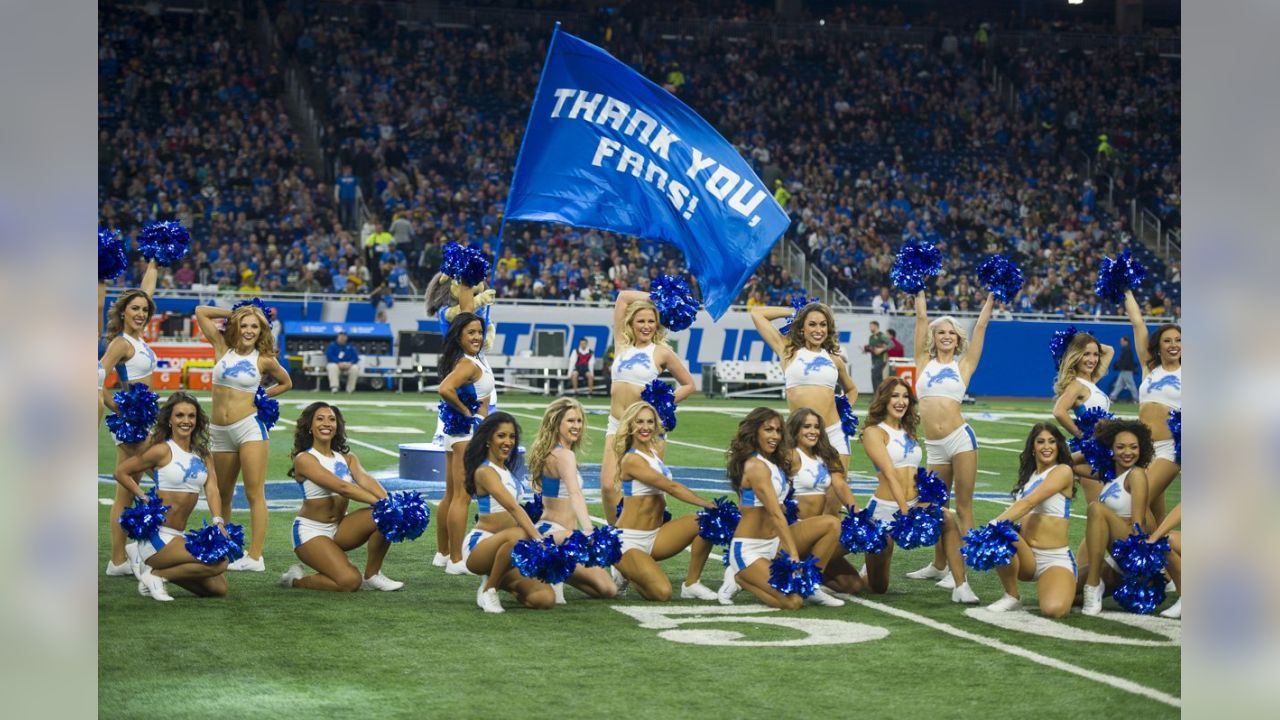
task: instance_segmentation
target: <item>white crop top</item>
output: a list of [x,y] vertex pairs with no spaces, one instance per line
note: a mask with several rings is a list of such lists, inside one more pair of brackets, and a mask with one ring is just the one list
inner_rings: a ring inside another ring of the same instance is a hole
[[105,383],[106,371],[99,359],[97,369],[97,374],[98,380],[97,384],[98,390],[103,390]]
[[172,439],[167,442],[172,454],[170,462],[154,471],[158,491],[167,492],[198,493],[208,479],[208,469],[205,463],[199,456],[181,449]]
[[1126,479],[1132,468],[1121,474],[1105,485],[1099,496],[1099,500],[1106,507],[1110,509],[1120,517],[1127,519],[1132,516],[1132,497],[1126,486]]
[[[771,483],[778,502],[783,502],[788,489],[788,482],[786,477],[779,467],[763,456],[757,453],[754,458],[764,463],[770,472]],[[760,500],[752,489],[748,487],[743,487],[739,489],[740,503],[742,508],[755,507],[762,507]]]
[[1158,364],[1148,375],[1139,388],[1139,403],[1156,402],[1181,411],[1181,365],[1175,371],[1168,371]]
[[150,346],[144,341],[123,333],[119,336],[123,338],[132,346],[134,351],[132,357],[122,363],[124,370],[124,375],[120,379],[122,386],[127,386],[127,383],[139,382],[150,376],[155,370],[157,363],[156,357]]
[[830,486],[830,473],[825,463],[820,459],[806,455],[803,451],[799,451],[800,463],[800,469],[790,478],[796,495],[822,495]]
[[616,356],[611,367],[612,382],[620,382],[633,385],[645,386],[659,377],[659,372],[655,358],[656,345],[651,343],[642,348],[631,346],[624,350]]
[[229,348],[215,364],[212,373],[212,384],[255,394],[261,382],[261,376],[258,369],[259,352],[256,348],[249,355],[242,355]]
[[493,396],[496,385],[494,375],[490,366],[481,354],[476,356],[464,355],[463,357],[475,364],[481,370],[481,376],[473,384],[475,391],[477,400],[483,400]]
[[1084,378],[1078,377],[1076,379],[1088,390],[1089,394],[1079,406],[1080,410],[1100,409],[1104,411],[1109,411],[1111,402],[1109,396],[1101,391],[1096,384]]
[[876,425],[887,434],[889,438],[887,449],[892,460],[894,469],[906,467],[915,468],[919,466],[923,458],[923,449],[903,428],[895,429],[883,422]]
[[810,385],[826,387],[834,390],[838,381],[838,372],[836,364],[825,349],[815,351],[804,348],[798,349],[784,371],[786,390],[797,386]]
[[960,373],[958,359],[944,365],[935,359],[931,359],[920,374],[916,382],[916,391],[918,398],[922,399],[928,397],[942,397],[951,399],[962,403],[967,387]]
[[[622,482],[623,497],[638,496],[663,496],[663,491],[656,487],[640,482],[628,479]],[[652,468],[669,479],[673,477],[670,471],[662,460],[656,457],[633,448],[627,451],[633,453],[645,459]]]
[[[307,452],[316,458],[323,467],[343,481],[354,484],[354,479],[343,455],[336,453],[331,456],[325,456],[314,448],[310,448]],[[334,497],[336,494],[304,477],[301,481],[305,499],[310,499]]]
[[[521,502],[523,494],[523,487],[517,478],[506,468],[492,463],[486,460],[483,464],[492,469],[497,473],[502,484],[506,490],[517,503]],[[505,513],[508,510],[499,503],[493,502],[490,495],[478,496],[476,498],[479,513],[484,514],[501,512]]]
[[[1064,518],[1070,518],[1071,499],[1061,493],[1055,493],[1032,508],[1031,513]],[[1058,465],[1055,465],[1040,473],[1033,474],[1018,494],[1016,499],[1020,500],[1031,494],[1044,480],[1047,476]]]

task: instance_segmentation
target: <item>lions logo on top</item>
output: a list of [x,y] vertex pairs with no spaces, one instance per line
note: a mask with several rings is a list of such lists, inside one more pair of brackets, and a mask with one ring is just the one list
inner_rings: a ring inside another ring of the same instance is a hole
[[182,482],[185,484],[189,482],[197,480],[203,475],[207,475],[207,467],[203,461],[198,457],[193,457],[189,465],[185,467],[178,463],[176,463],[183,472]]
[[902,458],[906,459],[911,451],[916,447],[916,442],[909,436],[904,433],[902,439],[897,443],[902,446],[903,450]]
[[1157,380],[1155,380],[1149,377],[1147,383],[1147,392],[1150,393],[1164,389],[1166,387],[1171,387],[1176,390],[1181,390],[1179,376],[1173,375],[1166,375]]
[[641,366],[647,368],[651,368],[651,363],[648,355],[643,353],[637,353],[631,357],[618,362],[618,366],[619,370],[626,370],[637,366]]
[[835,368],[834,364],[831,360],[824,356],[817,356],[804,363],[803,375],[808,375],[821,369],[826,367]]
[[334,474],[340,478],[350,478],[351,474],[348,465],[342,460],[335,461]]
[[961,378],[956,370],[950,367],[944,367],[934,374],[925,373],[926,386],[930,387],[936,384],[949,380],[960,382]]

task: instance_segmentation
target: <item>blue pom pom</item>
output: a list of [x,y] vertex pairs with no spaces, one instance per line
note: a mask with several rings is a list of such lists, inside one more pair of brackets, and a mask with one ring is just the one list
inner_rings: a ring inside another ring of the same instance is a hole
[[188,231],[179,221],[163,221],[146,225],[138,237],[138,248],[143,257],[165,266],[172,266],[186,257],[190,249],[191,240]]
[[659,379],[654,379],[642,389],[641,399],[650,404],[656,409],[660,420],[665,430],[669,432],[675,429],[677,424],[676,411],[676,403],[673,390],[668,384]]
[[522,504],[522,506],[529,517],[532,523],[538,523],[542,516],[544,511],[544,507],[543,498],[541,493],[534,493],[533,498],[529,501]]
[[488,259],[479,248],[467,247],[455,242],[451,242],[446,245],[443,254],[443,260],[441,268],[442,273],[466,285],[474,287],[483,283],[488,276],[490,268],[490,264]]
[[790,333],[792,326],[798,315],[799,311],[811,303],[819,301],[819,298],[810,298],[803,294],[799,294],[793,298],[792,302],[793,312],[785,321],[784,325],[779,330],[780,334],[785,337]]
[[788,525],[793,525],[799,521],[799,507],[794,495],[794,487],[790,487],[782,502],[784,512]]
[[473,414],[469,416],[463,414],[446,401],[442,399],[437,406],[446,434],[458,436],[470,434],[483,419],[474,414],[479,410],[480,404],[473,384],[468,384],[459,387],[457,391],[458,398]]
[[741,513],[737,505],[726,497],[721,496],[714,499],[715,507],[697,511],[699,535],[713,544],[720,545],[728,545],[732,538],[741,519]]
[[966,565],[976,570],[985,571],[1009,564],[1016,553],[1014,545],[1019,539],[1017,528],[1011,521],[1004,520],[972,529],[965,535],[960,552],[964,558]]
[[859,419],[854,413],[853,409],[848,397],[844,395],[837,395],[835,399],[836,408],[839,416],[842,430],[846,437],[856,437],[858,430]]
[[576,559],[563,552],[551,538],[545,538],[540,541],[522,540],[516,543],[511,552],[512,563],[522,575],[551,584],[564,582],[573,572],[577,564]]
[[388,542],[397,543],[406,540],[414,540],[421,536],[430,523],[430,509],[425,500],[417,491],[399,491],[389,493],[387,497],[379,500],[372,506],[373,519],[379,531]]
[[943,526],[943,517],[941,507],[920,507],[912,507],[905,516],[900,511],[894,513],[894,518],[890,525],[889,534],[896,544],[905,550],[936,545],[941,537]]
[[604,567],[611,566],[620,561],[622,553],[620,539],[620,530],[610,526],[604,525],[595,527],[589,539],[589,557],[583,564],[590,567]]
[[243,525],[231,523],[224,526],[230,538],[230,542],[226,547],[226,559],[231,562],[235,562],[244,556],[245,536]]
[[[243,556],[243,526],[228,526],[225,535],[217,525],[209,525],[206,519],[202,529],[184,532],[185,548],[198,562],[208,565],[216,564],[225,558],[234,561]],[[238,528],[240,533],[239,543],[230,535],[232,527]]]
[[146,439],[159,413],[159,396],[143,383],[133,383],[125,390],[116,392],[113,396],[118,412],[106,417],[106,424],[117,440],[127,444],[139,443]]
[[242,307],[249,306],[255,307],[262,312],[269,322],[274,318],[276,312],[274,308],[265,304],[260,298],[252,298],[251,299],[239,301],[232,306],[231,311],[233,313]]
[[1122,573],[1127,576],[1147,576],[1161,574],[1167,565],[1167,556],[1171,549],[1167,538],[1163,538],[1153,543],[1146,542],[1149,536],[1135,523],[1133,533],[1126,538],[1113,541],[1111,548],[1111,553]]
[[1181,410],[1173,410],[1169,412],[1168,425],[1171,432],[1175,447],[1175,462],[1180,465],[1181,461]]
[[1066,351],[1078,331],[1074,325],[1070,325],[1064,330],[1055,331],[1049,345],[1049,350],[1055,371],[1059,370]]
[[129,537],[136,540],[143,540],[149,538],[157,528],[164,524],[170,506],[162,504],[154,487],[148,494],[147,502],[135,497],[132,506],[123,510],[118,521]]
[[1100,263],[1099,272],[1095,285],[1095,292],[1097,296],[1115,303],[1123,303],[1125,291],[1139,288],[1146,275],[1146,270],[1142,264],[1132,257],[1129,249],[1125,249],[1121,255],[1114,260],[1104,257]]
[[874,518],[870,509],[864,509],[855,513],[848,513],[841,521],[839,541],[850,553],[857,553],[878,554],[884,551],[887,546],[887,529],[884,523]]
[[268,430],[276,424],[280,415],[279,402],[273,398],[268,396],[265,388],[259,386],[255,394],[255,405],[257,409],[257,417],[264,425]]
[[1082,454],[1099,481],[1105,482],[1115,478],[1115,471],[1112,450],[1101,443],[1095,437],[1098,424],[1106,420],[1114,419],[1114,415],[1102,408],[1092,408],[1084,410],[1077,408],[1074,414],[1077,426],[1083,434],[1080,438],[1073,438],[1068,441],[1069,450]]
[[691,291],[683,277],[668,275],[664,275],[655,279],[652,283],[650,298],[657,308],[662,325],[672,332],[678,332],[686,329],[694,323],[698,309],[698,304],[694,298]]
[[1024,281],[1022,272],[1016,263],[1003,255],[998,254],[989,257],[980,264],[978,271],[979,282],[991,292],[996,300],[1005,303],[1011,302],[1022,288]]
[[1127,576],[1115,590],[1112,597],[1121,608],[1129,612],[1144,615],[1153,613],[1158,606],[1163,603],[1165,596],[1165,579],[1162,575],[1145,576]]
[[918,468],[915,479],[918,495],[918,503],[927,504],[943,508],[949,502],[950,494],[945,482],[939,478],[936,472],[929,471],[925,468]]
[[817,558],[811,555],[800,561],[793,561],[784,549],[771,561],[769,585],[785,595],[796,594],[808,598],[822,582],[822,574],[817,565]]
[[896,288],[908,293],[915,294],[924,289],[928,278],[937,275],[941,269],[941,252],[930,244],[908,241],[902,246],[890,271],[890,278]]
[[591,558],[590,545],[590,538],[580,530],[574,530],[560,545],[561,552],[567,556],[573,558],[577,564],[587,565]]
[[113,231],[103,228],[99,228],[98,233],[99,248],[98,263],[98,278],[100,282],[110,281],[119,276],[127,268],[128,262],[123,240],[118,232]]

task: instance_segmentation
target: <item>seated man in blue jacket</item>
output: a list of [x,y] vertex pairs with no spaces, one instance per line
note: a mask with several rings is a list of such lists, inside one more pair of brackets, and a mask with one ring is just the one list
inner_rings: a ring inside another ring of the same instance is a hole
[[354,390],[360,374],[359,359],[359,354],[355,347],[349,343],[347,335],[340,329],[335,340],[328,345],[325,352],[326,358],[326,365],[332,393],[337,393],[340,373],[346,373],[347,377],[346,391],[351,394]]

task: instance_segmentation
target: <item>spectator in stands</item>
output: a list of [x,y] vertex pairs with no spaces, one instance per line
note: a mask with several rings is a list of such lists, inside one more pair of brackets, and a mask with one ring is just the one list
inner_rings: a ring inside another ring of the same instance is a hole
[[336,179],[334,189],[334,199],[337,203],[342,226],[350,231],[356,229],[356,209],[362,198],[362,192],[358,180],[353,173],[350,165],[344,165],[341,173]]
[[341,374],[346,373],[346,393],[354,393],[360,374],[360,356],[354,345],[350,344],[347,334],[340,329],[335,339],[325,349],[326,367],[330,385],[331,393],[337,393]]
[[1120,345],[1114,365],[1117,372],[1117,376],[1110,394],[1110,398],[1113,402],[1118,400],[1121,392],[1128,392],[1130,396],[1130,402],[1138,402],[1138,390],[1133,376],[1137,366],[1128,335],[1120,337]]
[[[882,286],[877,297],[871,301],[871,307],[873,314],[890,315],[896,313],[896,304],[890,293],[889,288]],[[879,387],[877,382],[876,387]]]
[[892,345],[888,336],[880,330],[880,323],[872,320],[869,324],[869,336],[867,344],[862,348],[863,352],[871,355],[871,369],[872,387],[878,388],[883,377],[885,367],[887,360],[887,352]]
[[578,346],[570,352],[570,381],[573,394],[578,394],[579,381],[586,380],[588,394],[592,394],[594,387],[593,352],[589,346],[588,338],[580,338]]

